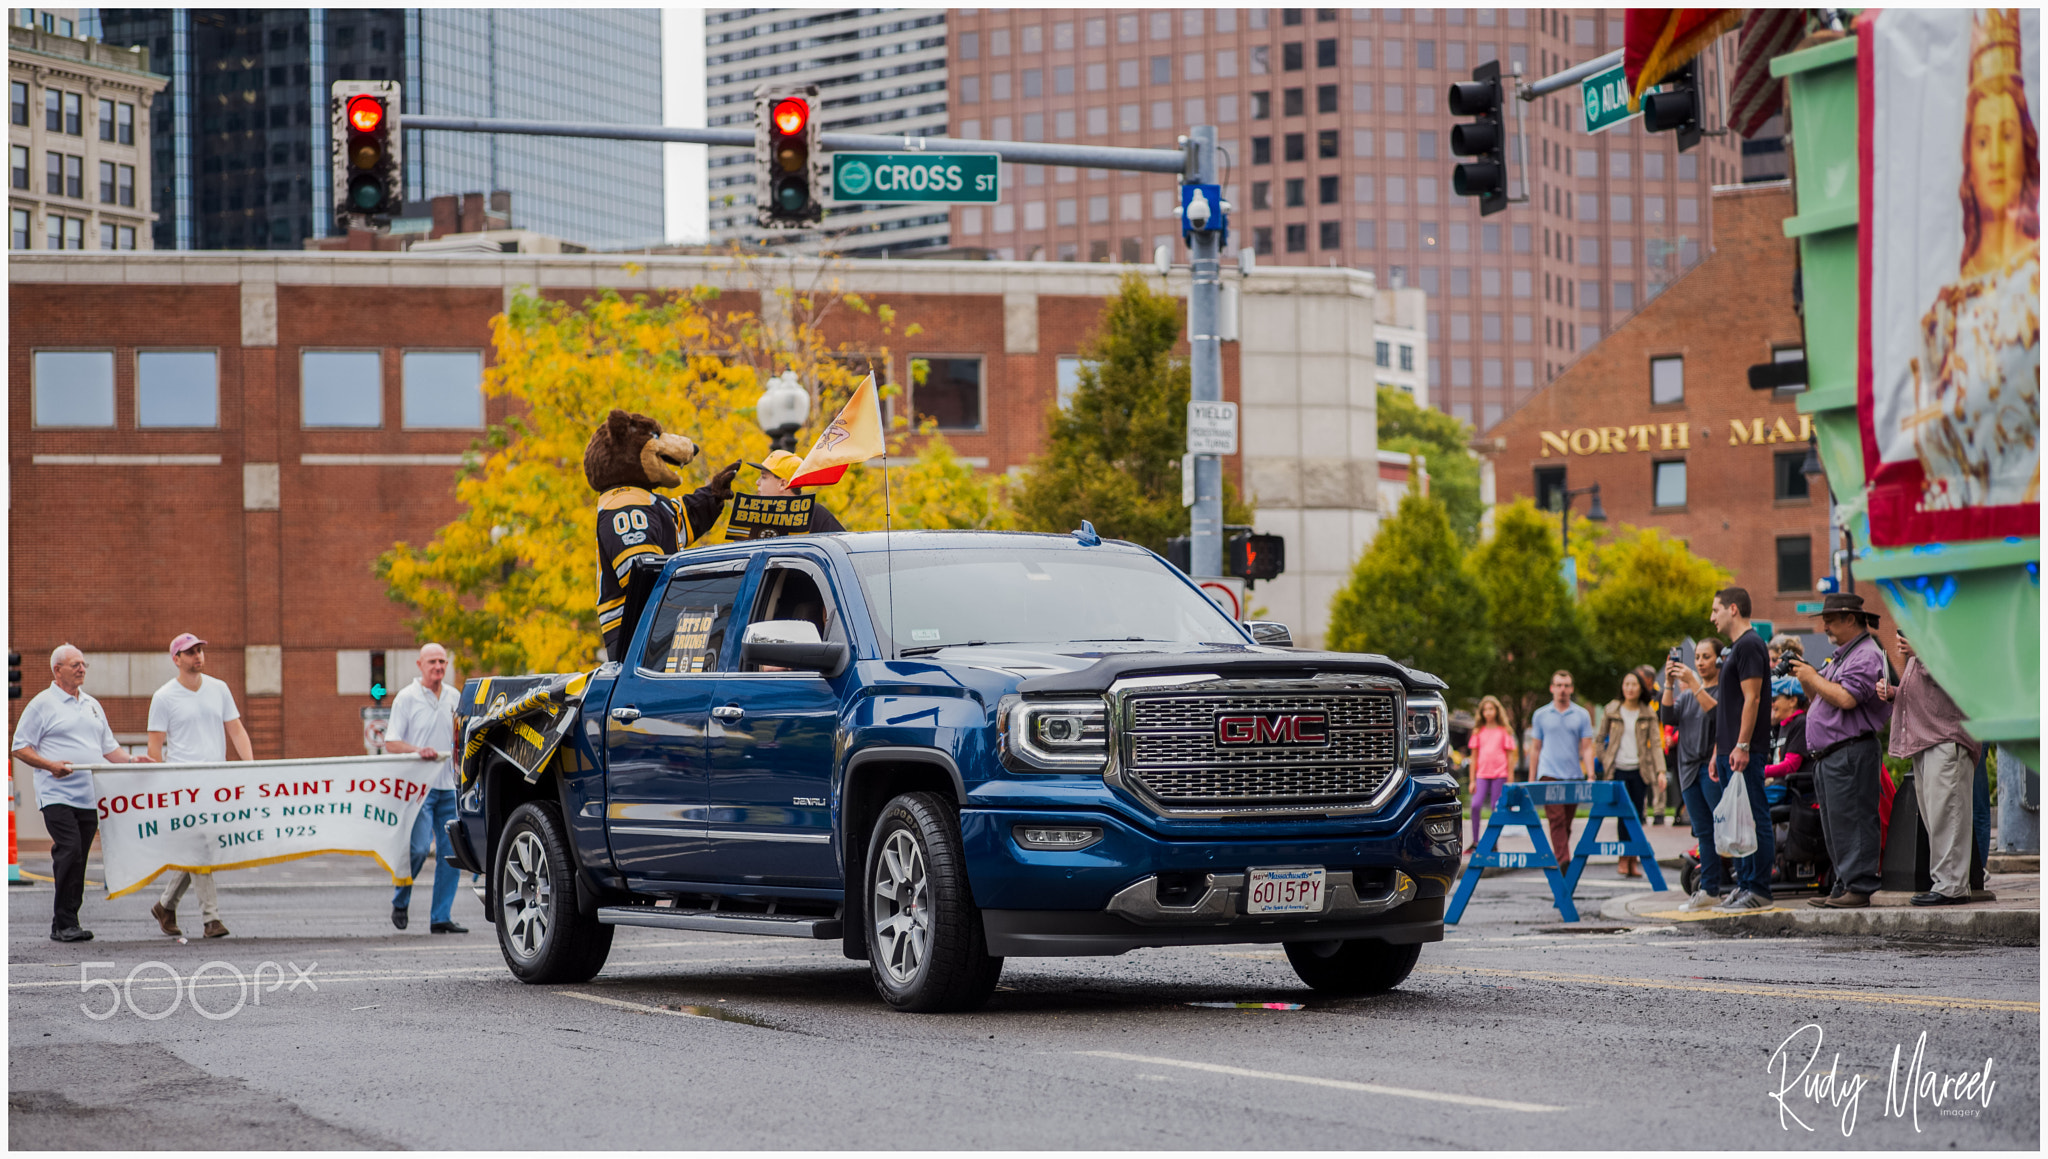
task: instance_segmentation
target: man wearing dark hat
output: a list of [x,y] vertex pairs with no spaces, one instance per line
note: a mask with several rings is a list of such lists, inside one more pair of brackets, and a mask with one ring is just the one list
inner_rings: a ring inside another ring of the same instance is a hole
[[1890,706],[1880,695],[1887,668],[1885,653],[1871,632],[1879,618],[1864,609],[1861,595],[1839,593],[1826,595],[1820,615],[1824,632],[1838,648],[1818,669],[1795,657],[1792,671],[1811,700],[1807,728],[1808,745],[1816,761],[1815,783],[1825,840],[1832,863],[1833,893],[1808,903],[1821,908],[1865,908],[1880,885],[1880,839],[1879,806],[1882,757],[1877,734],[1890,717]]

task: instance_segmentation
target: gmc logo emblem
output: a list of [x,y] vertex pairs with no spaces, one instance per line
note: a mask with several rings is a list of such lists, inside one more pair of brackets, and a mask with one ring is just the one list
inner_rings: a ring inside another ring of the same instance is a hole
[[1318,712],[1303,713],[1266,713],[1218,716],[1216,733],[1217,745],[1226,747],[1295,745],[1324,746],[1328,743],[1325,714]]

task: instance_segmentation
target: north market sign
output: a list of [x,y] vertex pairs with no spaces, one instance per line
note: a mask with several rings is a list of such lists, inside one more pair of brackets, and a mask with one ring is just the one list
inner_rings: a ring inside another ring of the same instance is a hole
[[[1691,449],[1692,425],[1686,422],[1538,431],[1541,445],[1540,457],[1562,456],[1681,450]],[[1806,443],[1814,433],[1810,415],[1799,414],[1796,426],[1785,417],[1736,420],[1730,424],[1727,446]],[[1711,430],[1703,426],[1697,430],[1705,446]]]

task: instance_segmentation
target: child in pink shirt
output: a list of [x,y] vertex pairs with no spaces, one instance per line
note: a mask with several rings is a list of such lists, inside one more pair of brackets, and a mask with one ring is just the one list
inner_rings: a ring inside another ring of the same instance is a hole
[[1471,798],[1472,840],[1476,845],[1482,832],[1481,815],[1482,806],[1490,813],[1497,805],[1512,768],[1517,745],[1512,729],[1507,726],[1503,707],[1495,697],[1488,695],[1480,701],[1478,722],[1469,738],[1469,746],[1472,757],[1472,794]]

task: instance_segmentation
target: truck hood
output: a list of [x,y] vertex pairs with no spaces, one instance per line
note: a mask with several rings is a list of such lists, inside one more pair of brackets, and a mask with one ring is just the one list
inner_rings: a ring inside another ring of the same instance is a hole
[[1445,683],[1431,674],[1411,669],[1378,654],[1338,653],[1250,645],[1142,642],[1078,642],[1063,644],[1018,644],[950,647],[920,658],[939,665],[964,665],[1001,670],[1019,679],[1015,691],[1030,696],[1104,692],[1119,679],[1133,676],[1209,672],[1228,679],[1301,678],[1320,673],[1358,673],[1397,677],[1412,691],[1443,691]]

